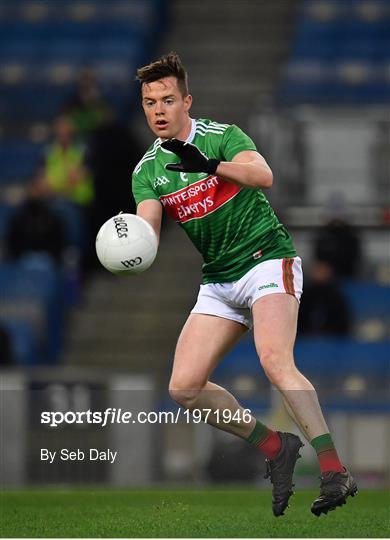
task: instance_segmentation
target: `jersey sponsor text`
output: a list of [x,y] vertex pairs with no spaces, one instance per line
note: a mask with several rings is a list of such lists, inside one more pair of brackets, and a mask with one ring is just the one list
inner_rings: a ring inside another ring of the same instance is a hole
[[216,176],[208,176],[207,178],[197,181],[189,186],[167,195],[160,196],[160,201],[174,220],[183,223],[193,219],[199,219],[214,211],[230,200],[240,191],[240,187],[227,182]]

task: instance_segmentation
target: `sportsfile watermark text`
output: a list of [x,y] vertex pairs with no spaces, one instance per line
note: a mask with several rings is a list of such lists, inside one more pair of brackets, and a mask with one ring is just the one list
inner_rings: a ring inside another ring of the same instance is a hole
[[251,411],[248,409],[240,409],[236,411],[232,411],[228,409],[195,409],[191,410],[178,408],[176,411],[139,411],[135,412],[124,410],[120,408],[108,408],[103,411],[93,411],[89,409],[85,411],[43,411],[41,414],[41,424],[55,428],[64,424],[70,425],[77,424],[93,424],[101,427],[105,427],[114,424],[175,424],[181,421],[188,423],[196,423],[207,422],[210,416],[216,422],[229,424],[232,422],[239,422],[250,423],[252,419]]

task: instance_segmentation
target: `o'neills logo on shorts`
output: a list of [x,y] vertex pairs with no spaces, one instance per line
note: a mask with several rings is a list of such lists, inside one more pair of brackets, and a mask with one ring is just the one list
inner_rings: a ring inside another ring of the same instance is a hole
[[209,176],[175,192],[160,197],[160,201],[166,209],[169,215],[176,221],[183,223],[193,219],[199,219],[213,212],[231,199],[240,191],[240,187],[225,181],[216,176]]

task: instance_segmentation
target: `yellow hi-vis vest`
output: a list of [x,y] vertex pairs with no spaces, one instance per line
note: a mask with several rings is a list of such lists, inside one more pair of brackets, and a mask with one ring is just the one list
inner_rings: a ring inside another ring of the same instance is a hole
[[65,150],[57,144],[54,144],[49,147],[45,161],[46,177],[50,187],[55,192],[60,194],[78,204],[85,205],[92,201],[94,194],[93,185],[91,176],[87,173],[75,184],[69,183],[69,174],[73,169],[78,168],[83,165],[84,157],[83,148],[78,145],[72,145]]

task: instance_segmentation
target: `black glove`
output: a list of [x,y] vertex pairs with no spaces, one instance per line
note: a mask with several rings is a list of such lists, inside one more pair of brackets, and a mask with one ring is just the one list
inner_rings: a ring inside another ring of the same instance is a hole
[[162,143],[161,146],[165,149],[174,153],[181,159],[181,163],[171,163],[166,165],[167,170],[179,172],[204,172],[210,174],[215,174],[217,168],[221,160],[213,159],[208,159],[195,145],[173,138]]

